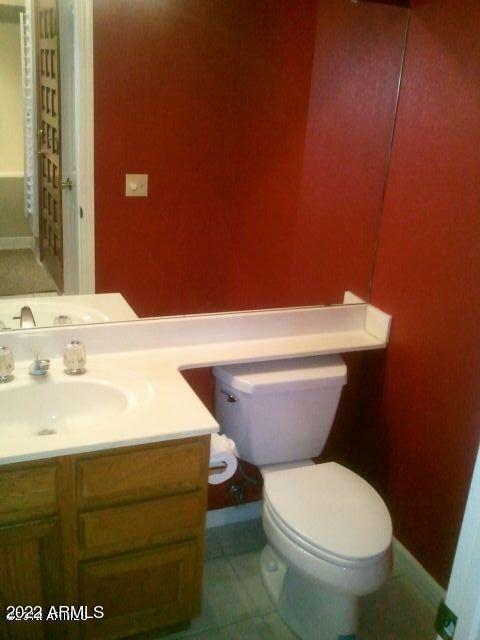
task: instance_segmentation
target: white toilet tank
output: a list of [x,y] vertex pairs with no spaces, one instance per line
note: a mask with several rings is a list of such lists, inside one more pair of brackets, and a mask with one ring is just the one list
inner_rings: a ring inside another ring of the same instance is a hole
[[339,354],[315,357],[214,367],[213,372],[216,378],[216,417],[223,433],[234,440],[238,449],[240,458],[256,465],[261,465],[304,460],[318,455],[323,448],[330,431],[338,405],[342,389],[347,380],[347,368]]

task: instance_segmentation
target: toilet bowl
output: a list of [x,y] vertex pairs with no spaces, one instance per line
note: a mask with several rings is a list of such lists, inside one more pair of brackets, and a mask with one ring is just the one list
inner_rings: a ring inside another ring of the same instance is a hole
[[357,639],[360,597],[376,590],[387,580],[392,568],[392,524],[388,510],[378,493],[364,480],[350,470],[334,462],[315,465],[308,459],[320,453],[330,431],[346,377],[346,367],[339,355],[283,361],[216,367],[216,414],[222,431],[236,442],[240,457],[260,467],[264,479],[263,524],[268,543],[261,556],[261,572],[266,587],[286,623],[303,640],[352,640]]
[[279,612],[290,627],[304,640],[336,640],[340,637],[354,637],[358,630],[359,597],[375,591],[385,582],[391,572],[392,562],[392,528],[390,516],[380,496],[360,477],[335,463],[268,472],[265,478],[263,514],[263,525],[269,543],[261,555],[262,576],[268,592],[279,608]]

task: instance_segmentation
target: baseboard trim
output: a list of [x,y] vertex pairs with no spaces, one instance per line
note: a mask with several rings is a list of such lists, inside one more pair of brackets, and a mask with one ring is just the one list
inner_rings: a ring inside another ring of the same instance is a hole
[[263,501],[256,501],[246,504],[209,511],[207,513],[206,527],[209,528],[227,525],[250,520],[261,518]]
[[22,171],[12,171],[10,172],[0,172],[0,179],[23,178],[24,178],[24,172]]
[[35,238],[32,236],[19,236],[17,237],[4,237],[0,238],[0,250],[30,249],[35,252]]
[[428,601],[437,609],[440,602],[445,599],[446,592],[411,553],[394,537],[393,545],[394,565],[394,571],[400,575],[405,575],[417,588]]

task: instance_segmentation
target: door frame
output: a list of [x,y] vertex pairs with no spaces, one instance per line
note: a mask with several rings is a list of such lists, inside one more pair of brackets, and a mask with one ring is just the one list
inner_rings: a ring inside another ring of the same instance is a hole
[[74,141],[76,174],[75,178],[76,194],[75,212],[72,212],[76,220],[76,242],[68,245],[71,248],[74,243],[73,251],[75,263],[70,271],[73,276],[69,285],[70,293],[85,294],[95,293],[95,278],[94,171],[94,88],[93,55],[93,0],[73,0],[73,17],[74,41],[73,56],[75,108]]
[[61,99],[60,107],[61,127],[61,165],[62,171],[61,180],[69,179],[73,185],[72,190],[62,190],[63,261],[63,293],[67,294],[76,293],[78,288],[78,214],[76,180],[76,164],[75,115],[76,111],[75,82],[74,47],[75,42],[74,29],[74,17],[73,12],[74,0],[58,0],[60,64],[60,77]]
[[[471,483],[467,502],[446,597],[446,603],[458,618],[457,624],[454,636],[454,640],[478,640],[480,636],[480,581],[478,575],[478,570],[480,566],[480,449],[479,449]],[[436,640],[441,640],[438,635]]]

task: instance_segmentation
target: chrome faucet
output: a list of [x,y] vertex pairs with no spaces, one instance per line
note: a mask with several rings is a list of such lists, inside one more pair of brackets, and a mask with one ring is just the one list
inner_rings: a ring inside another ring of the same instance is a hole
[[31,308],[28,306],[22,306],[20,316],[13,317],[13,319],[20,320],[20,328],[35,328],[36,326],[35,320]]
[[50,359],[39,359],[39,355],[38,352],[35,352],[35,359],[32,363],[29,368],[29,374],[36,377],[39,377],[47,375],[50,367]]

